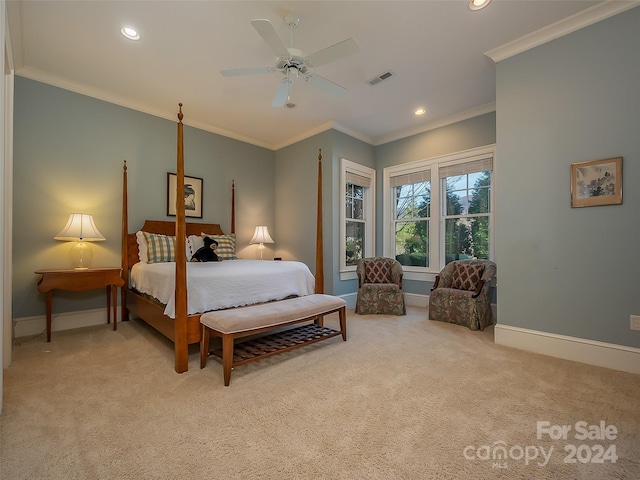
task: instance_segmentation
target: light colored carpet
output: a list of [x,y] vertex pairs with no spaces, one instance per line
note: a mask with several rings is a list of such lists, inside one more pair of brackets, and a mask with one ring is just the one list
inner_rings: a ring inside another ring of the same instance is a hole
[[[1,479],[350,479],[640,479],[640,380],[639,376],[494,346],[492,329],[477,333],[460,326],[428,321],[426,309],[410,307],[405,317],[348,315],[348,342],[339,337],[234,369],[229,387],[223,387],[221,363],[212,358],[201,371],[196,348],[190,354],[189,372],[179,375],[173,371],[173,349],[167,340],[138,320],[120,324],[116,333],[108,325],[55,333],[49,345],[42,334],[15,347],[13,365],[4,372],[4,412],[1,418]],[[575,440],[575,423],[582,421],[590,425],[614,425],[618,433],[614,440]],[[567,445],[575,445],[581,460],[597,459],[598,444],[617,453],[617,461],[565,463]],[[537,438],[537,421],[572,426],[567,439]],[[507,448],[507,459],[483,459],[501,446]],[[538,447],[551,454],[546,465]],[[327,325],[337,324],[337,316],[330,316]]]

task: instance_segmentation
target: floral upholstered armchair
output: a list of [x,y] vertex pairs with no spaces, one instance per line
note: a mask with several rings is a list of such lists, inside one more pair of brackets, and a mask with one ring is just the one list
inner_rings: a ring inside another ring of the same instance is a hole
[[406,310],[402,285],[403,271],[401,263],[392,258],[380,257],[369,257],[359,261],[356,268],[358,279],[358,291],[355,312],[359,314],[381,314],[406,315]]
[[497,270],[496,264],[490,261],[473,259],[453,261],[447,264],[437,277],[429,295],[429,319],[453,323],[466,326],[472,330],[482,330],[493,323],[489,294],[491,280],[495,277]]

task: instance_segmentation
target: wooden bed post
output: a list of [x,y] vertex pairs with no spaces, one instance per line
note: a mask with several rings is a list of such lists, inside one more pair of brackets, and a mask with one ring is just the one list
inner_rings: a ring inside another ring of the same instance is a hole
[[127,183],[127,169],[126,160],[124,160],[123,171],[123,193],[122,216],[122,230],[121,265],[121,274],[124,281],[124,287],[120,289],[121,291],[121,321],[129,321],[129,312],[126,306],[126,290],[129,286],[129,278],[128,255],[127,243],[128,225],[128,203],[127,192],[128,188]]
[[235,180],[232,180],[232,186],[231,207],[231,229],[230,233],[233,234],[235,233]]
[[176,215],[176,241],[175,264],[176,268],[175,281],[175,369],[179,374],[188,370],[187,319],[188,314],[187,297],[186,248],[185,208],[184,199],[184,163],[182,109],[182,103],[179,103],[177,143]]
[[318,173],[317,212],[316,239],[316,261],[315,284],[315,293],[324,293],[323,253],[323,228],[322,205],[322,158],[321,149],[319,149],[318,162]]

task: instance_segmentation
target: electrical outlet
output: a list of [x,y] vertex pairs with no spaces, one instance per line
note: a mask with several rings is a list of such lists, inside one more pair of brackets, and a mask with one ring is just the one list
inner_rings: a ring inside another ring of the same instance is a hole
[[631,315],[630,318],[630,329],[640,331],[640,316]]

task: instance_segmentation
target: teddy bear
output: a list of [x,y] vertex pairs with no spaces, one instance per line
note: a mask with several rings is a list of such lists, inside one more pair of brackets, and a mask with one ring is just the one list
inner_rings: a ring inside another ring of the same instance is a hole
[[216,262],[220,260],[218,256],[215,251],[218,246],[218,242],[211,238],[206,236],[203,238],[204,242],[204,246],[198,249],[193,255],[191,259],[192,262]]

